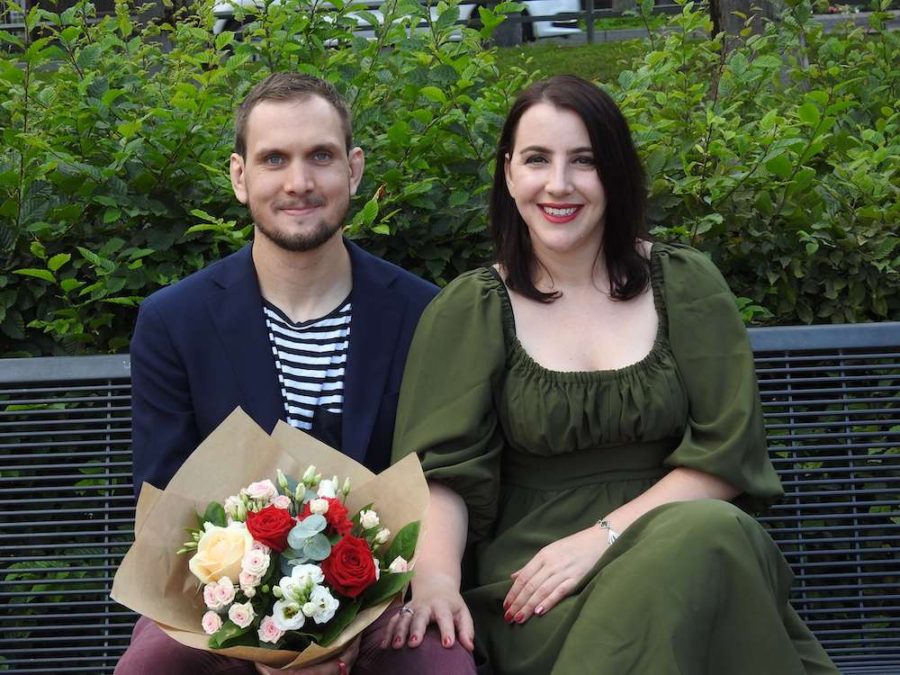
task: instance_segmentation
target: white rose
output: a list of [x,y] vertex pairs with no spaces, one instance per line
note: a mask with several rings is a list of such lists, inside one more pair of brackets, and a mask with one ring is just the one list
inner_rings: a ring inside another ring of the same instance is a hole
[[252,483],[240,492],[255,500],[271,500],[277,493],[277,489],[270,479],[265,480]]
[[221,577],[237,578],[240,572],[242,557],[252,547],[253,539],[243,523],[234,522],[224,527],[208,525],[197,544],[197,551],[189,562],[189,570],[204,584],[218,581]]
[[270,563],[270,556],[262,551],[251,549],[246,553],[242,559],[242,571],[260,577],[266,573]]
[[360,514],[360,523],[365,531],[379,526],[380,522],[379,518],[376,512],[372,510],[363,510]]
[[310,512],[313,514],[317,514],[322,515],[328,512],[329,505],[328,501],[324,498],[320,498],[311,500],[309,504]]
[[280,600],[275,603],[273,607],[273,620],[276,626],[282,631],[295,630],[301,629],[306,620],[299,603]]
[[325,479],[320,482],[317,492],[317,496],[321,498],[335,498],[337,488],[336,481]]
[[255,615],[252,605],[249,601],[245,603],[236,603],[232,604],[228,611],[228,618],[240,628],[246,628],[251,624]]
[[222,626],[222,619],[215,611],[208,611],[203,615],[201,623],[204,632],[211,635],[218,631]]
[[402,556],[398,556],[389,564],[389,571],[393,573],[400,573],[407,572],[409,568],[408,563]]
[[390,530],[386,528],[382,528],[375,536],[375,542],[378,544],[383,544],[387,542],[391,534]]

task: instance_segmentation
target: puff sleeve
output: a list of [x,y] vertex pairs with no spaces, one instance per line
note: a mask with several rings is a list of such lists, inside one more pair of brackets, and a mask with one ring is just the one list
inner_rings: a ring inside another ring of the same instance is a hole
[[500,459],[504,442],[495,407],[495,392],[501,385],[506,359],[501,300],[491,282],[491,270],[482,269],[464,274],[446,287],[425,310],[418,325],[408,356],[400,395],[393,447],[394,462],[412,451],[419,454],[427,478],[444,484],[461,495],[468,507],[470,542],[481,540],[489,533],[496,514]]
[[689,247],[668,246],[661,260],[670,343],[688,397],[689,417],[683,438],[665,462],[670,466],[682,466],[706,472],[728,481],[742,493],[736,501],[752,510],[765,508],[783,494],[779,480],[768,456],[763,418],[751,347],[731,291],[719,271],[705,255]]

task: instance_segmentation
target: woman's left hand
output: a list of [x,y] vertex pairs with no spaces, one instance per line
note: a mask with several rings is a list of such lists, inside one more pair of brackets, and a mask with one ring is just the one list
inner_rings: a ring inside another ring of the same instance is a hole
[[544,547],[523,567],[511,575],[514,582],[504,601],[505,620],[510,623],[524,623],[534,614],[543,615],[570,593],[597,562],[608,546],[606,532],[594,526],[554,542]]

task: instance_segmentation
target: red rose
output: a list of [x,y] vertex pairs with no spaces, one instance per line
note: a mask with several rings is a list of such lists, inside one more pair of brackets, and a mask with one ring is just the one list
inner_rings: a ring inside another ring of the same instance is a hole
[[[329,527],[336,533],[342,536],[350,534],[352,527],[352,523],[348,517],[348,510],[338,498],[325,498],[329,506],[327,511],[324,516]],[[303,520],[312,513],[308,501],[303,507],[302,511],[298,517],[298,520]]]
[[280,553],[288,547],[287,538],[290,531],[297,523],[286,509],[282,509],[269,505],[257,512],[248,512],[246,524],[248,530],[254,539]]
[[322,561],[321,566],[326,582],[337,592],[347,597],[354,598],[358,596],[376,581],[376,570],[372,553],[367,542],[363,539],[351,536],[345,536],[333,548],[329,557]]

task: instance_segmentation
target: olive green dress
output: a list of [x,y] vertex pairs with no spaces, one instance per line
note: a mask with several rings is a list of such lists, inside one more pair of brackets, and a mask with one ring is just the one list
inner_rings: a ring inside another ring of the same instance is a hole
[[792,573],[768,535],[755,520],[730,503],[710,500],[664,505],[638,518],[606,552],[574,592],[549,611],[520,625],[504,623],[502,603],[511,585],[510,576],[547,544],[585,528],[644,491],[673,467],[690,467],[723,478],[741,490],[741,506],[759,508],[781,495],[780,483],[768,459],[752,355],[733,297],[718,271],[701,253],[686,247],[654,244],[651,254],[652,289],[660,326],[651,352],[641,361],[616,371],[552,372],[531,359],[516,338],[514,318],[506,288],[490,267],[466,273],[445,288],[422,315],[406,365],[394,444],[395,458],[418,451],[429,479],[446,484],[462,496],[469,510],[469,541],[476,559],[475,579],[463,594],[475,619],[477,650],[490,666],[483,671],[504,675],[651,674],[765,675],[838,672],[787,602]]

